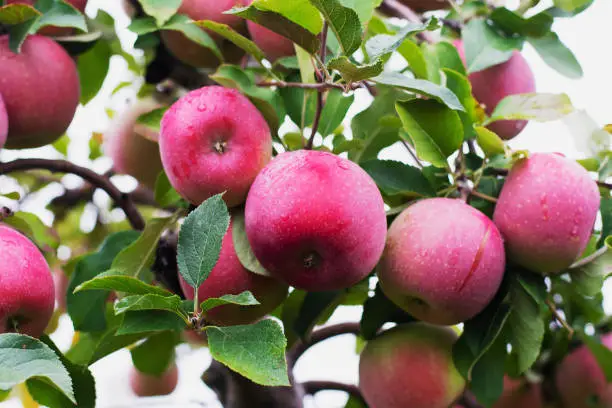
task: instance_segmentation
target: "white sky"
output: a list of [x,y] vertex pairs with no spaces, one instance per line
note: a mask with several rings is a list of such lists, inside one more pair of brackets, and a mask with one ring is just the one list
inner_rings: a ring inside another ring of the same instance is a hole
[[[584,70],[584,77],[579,80],[570,80],[551,70],[527,44],[523,55],[528,59],[535,74],[538,91],[555,93],[566,92],[576,107],[587,111],[600,126],[612,122],[612,78],[612,54],[609,49],[612,39],[612,0],[595,0],[595,4],[587,11],[577,17],[556,22],[554,28],[564,43],[574,51]],[[97,380],[98,403],[100,407],[167,406],[188,406],[189,401],[206,402],[210,408],[220,407],[211,391],[202,385],[199,377],[210,362],[210,357],[206,349],[194,350],[184,344],[178,351],[178,363],[180,371],[180,381],[178,389],[171,396],[154,400],[136,400],[129,388],[127,378],[128,368],[131,363],[129,354],[125,349],[93,365],[92,370]],[[311,349],[295,368],[297,381],[320,379],[356,383],[358,359],[354,353],[355,345],[354,337],[347,335],[330,340]],[[76,141],[71,144],[69,159],[81,164],[88,164],[86,157],[87,141],[92,130],[103,131],[109,122],[104,111],[112,89],[121,82],[132,78],[122,60],[114,59],[103,92],[85,108],[80,109],[68,134]],[[509,143],[512,148],[536,151],[557,151],[572,157],[582,157],[585,153],[579,152],[567,127],[561,121],[545,124],[531,123],[522,134]],[[307,407],[333,408],[344,406],[345,395],[338,392],[324,392],[309,400]],[[7,151],[0,152],[0,160],[8,160],[18,157],[54,157],[54,151],[49,147],[19,153]],[[70,321],[64,316],[58,331],[53,337],[63,349],[69,346],[72,336]],[[120,8],[118,0],[89,0],[88,13],[92,14],[100,6],[116,14]],[[358,308],[342,308],[333,315],[332,323],[359,319]],[[391,148],[383,152],[383,157],[406,161],[404,150]],[[130,91],[126,89],[113,99],[113,107],[121,106],[125,98],[131,96]],[[22,406],[17,400],[0,403],[0,408],[11,408]],[[364,108],[367,98],[358,94],[359,102],[351,114]],[[44,215],[33,201],[24,209]],[[101,162],[95,170],[104,170],[110,163]],[[78,178],[66,177],[66,181],[72,185],[78,182]],[[118,20],[118,25],[125,27],[128,22],[125,18]],[[606,308],[609,314],[612,308],[606,303]],[[550,4],[550,0],[543,0],[544,5]]]

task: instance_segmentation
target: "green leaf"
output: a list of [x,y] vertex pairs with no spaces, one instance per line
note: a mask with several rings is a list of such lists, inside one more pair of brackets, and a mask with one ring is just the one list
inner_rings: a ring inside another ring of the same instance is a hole
[[165,30],[172,30],[181,32],[188,38],[194,42],[212,51],[213,53],[220,61],[224,60],[223,56],[216,43],[206,32],[199,27],[187,16],[179,14],[174,14],[162,28]]
[[479,123],[481,120],[476,111],[477,102],[473,96],[471,84],[468,78],[464,75],[449,68],[443,68],[442,71],[445,75],[446,79],[446,87],[452,91],[460,100],[465,110],[464,112],[458,112],[464,128],[464,139],[472,139],[476,137],[476,133],[474,129],[474,123]]
[[591,0],[553,0],[553,4],[557,7],[567,12],[572,12],[586,6],[590,5]]
[[367,64],[359,64],[353,63],[346,55],[331,59],[328,63],[328,69],[338,71],[347,83],[357,82],[374,77],[382,73],[384,68],[384,59],[378,59],[371,63]]
[[406,39],[399,47],[397,50],[400,55],[405,59],[408,64],[409,69],[412,71],[416,78],[423,79],[429,79],[427,63],[422,51],[420,47],[414,42]]
[[266,319],[251,325],[220,327],[210,326],[206,328],[210,352],[214,359],[224,364],[233,370],[258,384],[269,386],[290,386],[285,357],[286,340],[281,327],[273,320]]
[[516,34],[529,37],[542,37],[549,33],[554,19],[550,14],[543,12],[537,14],[531,17],[527,18],[515,13],[504,7],[499,7],[494,9],[489,18],[500,28],[509,35]]
[[284,106],[281,98],[278,93],[270,89],[256,86],[254,76],[250,73],[235,65],[221,65],[214,74],[210,75],[211,79],[226,87],[237,89],[246,95],[264,116],[273,134],[276,134],[285,116]]
[[606,240],[612,233],[612,197],[608,196],[606,197],[602,197],[600,204],[600,211],[602,220],[601,237],[597,245],[598,248],[603,246]]
[[398,49],[409,35],[428,30],[433,30],[439,27],[437,19],[433,18],[425,23],[418,23],[410,22],[396,33],[395,35],[384,34],[380,34],[373,37],[368,40],[365,45],[366,51],[372,61],[373,60],[391,53]]
[[21,48],[25,40],[33,26],[37,22],[38,18],[33,18],[18,24],[9,26],[8,28],[9,42],[9,47],[12,52],[17,54],[21,52]]
[[309,0],[322,14],[325,20],[328,22],[329,26],[334,33],[339,43],[344,55],[349,56],[353,54],[360,47],[363,34],[361,27],[361,23],[357,14],[354,10],[343,6],[338,0]]
[[340,303],[342,299],[342,291],[318,291],[316,292],[307,292],[299,307],[299,311],[295,317],[291,328],[298,337],[302,339],[308,338],[312,330],[324,316],[329,316],[329,312],[334,310]]
[[53,252],[59,247],[59,238],[57,233],[43,223],[35,214],[20,211],[13,214],[12,216],[2,220],[3,223],[11,226],[18,230],[31,239],[39,248],[45,252]]
[[176,315],[175,313],[162,310],[147,310],[143,311],[136,311],[126,312],[121,325],[116,332],[117,335],[130,335],[170,330],[171,331],[180,331],[185,329],[186,325],[183,319]]
[[70,4],[64,1],[55,1],[51,2],[47,2],[43,6],[41,2],[36,2],[36,8],[44,14],[39,18],[34,25],[31,32],[37,31],[41,28],[46,26],[69,27],[78,29],[84,32],[88,32],[87,24],[84,15],[78,10]]
[[[311,54],[317,53],[320,47],[320,40],[316,34],[320,32],[322,27],[321,19],[319,13],[308,2],[308,0],[293,0],[289,2],[277,0],[255,0],[249,7],[239,8],[233,8],[230,13],[261,25],[289,39]],[[298,11],[293,11],[294,6]],[[274,8],[274,11],[270,11],[270,8]],[[293,16],[288,18],[287,14]],[[268,9],[264,9],[264,4]],[[310,14],[313,10],[315,14]]]
[[538,358],[544,337],[545,331],[545,325],[538,300],[542,299],[542,291],[545,298],[546,287],[542,278],[537,281],[537,286],[531,284],[523,277],[519,276],[515,276],[511,282],[509,291],[512,311],[508,320],[509,337],[509,341],[512,345],[512,351],[511,356],[515,359],[516,363],[517,374],[521,374],[531,367]]
[[139,0],[145,13],[150,16],[154,17],[156,21],[158,26],[163,26],[177,11],[181,4],[181,0]]
[[91,101],[97,94],[101,88],[108,73],[110,64],[110,60],[112,53],[109,42],[101,40],[96,42],[94,46],[84,53],[79,56],[77,62],[77,67],[79,75],[81,90],[80,102],[84,105]]
[[447,88],[435,84],[430,81],[412,78],[396,72],[392,72],[390,73],[385,73],[372,79],[372,81],[377,83],[401,88],[417,94],[428,96],[444,104],[453,110],[464,111],[464,109],[461,103],[455,94]]
[[151,111],[139,116],[137,119],[137,123],[145,126],[159,133],[160,129],[160,125],[161,121],[166,111],[170,108],[167,105],[166,107],[162,107]]
[[383,193],[388,196],[419,197],[428,197],[435,196],[436,194],[428,180],[418,168],[400,162],[389,160],[372,160],[361,163],[361,167],[371,176]]
[[209,298],[202,302],[200,306],[201,311],[205,312],[217,307],[230,304],[234,305],[245,306],[250,306],[259,305],[260,303],[253,295],[250,291],[245,291],[237,295],[224,295],[218,298]]
[[16,385],[22,383],[31,378],[43,378],[52,383],[67,396],[72,403],[76,403],[72,381],[68,372],[59,358],[51,348],[39,340],[23,335],[9,333],[0,335],[0,390],[9,390]]
[[573,17],[581,13],[587,9],[593,4],[594,0],[586,0],[583,5],[573,10],[569,11],[564,10],[558,7],[551,7],[546,10],[547,13],[556,18],[566,18]]
[[610,272],[610,268],[612,264],[612,251],[606,249],[603,254],[599,256],[591,262],[577,269],[571,270],[571,279],[577,292],[585,296],[591,297],[596,295],[602,290],[603,284],[607,276]]
[[490,157],[499,154],[505,154],[505,147],[504,143],[500,137],[496,134],[488,129],[484,127],[476,127],[475,130],[476,132],[478,145],[481,147],[486,156]]
[[92,279],[81,284],[73,291],[76,293],[88,290],[98,290],[115,291],[135,295],[139,295],[154,294],[162,296],[172,296],[173,294],[165,289],[157,286],[150,285],[132,276],[125,276],[119,271],[111,270],[101,274]]
[[342,123],[345,118],[348,111],[354,101],[355,97],[354,95],[347,96],[340,92],[333,92],[328,93],[324,108],[321,115],[319,125],[318,132],[324,137],[333,133]]
[[154,18],[150,17],[142,17],[140,18],[133,19],[127,29],[140,36],[151,33],[158,31],[158,27]]
[[152,294],[148,294],[144,295],[134,295],[123,298],[114,304],[116,314],[121,314],[130,311],[155,310],[164,310],[173,312],[182,317],[184,314],[181,310],[182,302],[180,297],[176,295],[171,296]]
[[612,382],[612,350],[611,350],[600,342],[600,340],[594,337],[583,335],[580,336],[595,358],[599,365],[605,377],[607,382]]
[[20,24],[41,16],[40,12],[30,5],[17,3],[18,4],[11,4],[3,6],[0,6],[0,24],[11,25],[15,25]]
[[499,120],[514,120],[518,119],[525,120],[535,120],[541,122],[551,121],[560,119],[574,111],[574,108],[569,98],[566,94],[530,93],[524,94],[509,95],[499,102],[486,124]]
[[152,335],[147,340],[130,350],[133,364],[139,372],[158,377],[165,373],[170,366],[174,362],[175,356],[175,347],[179,341],[180,336],[176,333],[167,331]]
[[[437,69],[438,70],[445,69],[450,69],[463,76],[467,75],[466,69],[456,48],[451,43],[445,42],[441,42],[433,44],[422,43],[421,48],[427,59],[430,65],[429,70]],[[435,78],[438,74],[430,73]],[[433,81],[430,77],[429,79]]]
[[172,216],[164,218],[155,218],[148,220],[144,229],[136,241],[121,251],[114,260],[111,267],[116,272],[127,276],[140,277],[149,270],[154,261],[157,245],[162,235],[167,229],[172,227],[176,222],[180,213],[178,210]]
[[232,236],[235,252],[241,264],[249,271],[264,276],[270,276],[269,272],[262,266],[255,256],[246,235],[244,212],[242,211],[236,211],[232,213]]
[[583,75],[583,71],[579,62],[573,53],[563,44],[555,33],[551,32],[540,38],[529,38],[528,41],[533,46],[544,62],[561,74],[572,79],[580,79]]
[[519,49],[522,43],[522,39],[518,38],[506,38],[502,36],[491,27],[482,19],[473,19],[463,28],[462,35],[464,43],[467,69],[469,73],[477,72],[506,61],[512,56],[514,49]]
[[476,364],[472,371],[472,376],[470,384],[470,389],[474,394],[479,402],[486,407],[492,407],[502,394],[504,387],[504,379],[505,367],[503,363],[505,361],[507,353],[507,346],[503,336],[498,336],[493,343]]
[[373,296],[367,299],[364,304],[360,325],[361,335],[367,340],[371,340],[376,336],[379,329],[387,322],[402,323],[407,323],[415,320],[414,318],[401,309],[387,297],[382,291],[379,284],[377,285]]
[[420,158],[440,168],[448,167],[447,158],[459,148],[463,141],[463,129],[461,121],[457,113],[432,100],[414,100],[397,103],[396,108],[405,130],[410,138]]
[[195,24],[210,31],[211,31],[228,40],[252,56],[260,62],[266,58],[264,52],[252,41],[236,31],[228,25],[209,20],[204,20],[200,21],[196,21]]
[[230,219],[227,207],[221,195],[215,195],[205,201],[186,217],[179,233],[177,260],[180,273],[188,284],[196,290],[206,279],[219,258],[222,240],[228,228]]
[[162,207],[166,207],[174,205],[183,199],[178,193],[172,186],[165,172],[161,171],[156,180],[155,187],[155,201]]
[[52,147],[58,152],[64,156],[64,157],[67,156],[68,151],[68,147],[70,143],[70,139],[65,133],[61,138],[52,143]]

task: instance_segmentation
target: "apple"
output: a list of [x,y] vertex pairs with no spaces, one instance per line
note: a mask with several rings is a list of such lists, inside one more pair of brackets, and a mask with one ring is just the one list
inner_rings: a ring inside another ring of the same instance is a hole
[[[205,319],[212,324],[223,326],[245,324],[251,323],[261,318],[275,309],[284,301],[287,295],[288,286],[275,279],[256,274],[246,270],[237,257],[233,242],[233,224],[231,223],[223,239],[221,250],[218,261],[203,284],[198,289],[198,303],[210,298],[217,298],[227,294],[236,295],[249,290],[261,304],[256,306],[248,306],[226,305],[217,307],[205,313]],[[186,298],[190,300],[194,300],[194,291],[179,274],[181,287]]]
[[358,283],[370,273],[380,258],[384,246],[386,231],[386,218],[383,200],[376,185],[366,172],[353,162],[327,152],[306,150],[282,153],[262,170],[253,183],[247,199],[245,213],[245,225],[247,236],[256,257],[265,269],[278,278],[299,289],[318,291],[343,289]]
[[146,397],[161,396],[170,394],[175,390],[178,383],[178,369],[175,363],[172,364],[165,373],[159,376],[144,373],[133,367],[131,369],[129,379],[130,387],[135,394],[140,397]]
[[27,36],[23,44],[20,54],[14,54],[9,48],[8,35],[1,35],[0,40],[0,93],[4,100],[9,122],[9,129],[5,148],[17,149],[38,147],[51,143],[63,135],[72,121],[79,102],[80,86],[75,63],[62,47],[48,37],[36,35]]
[[8,133],[8,117],[5,106],[4,101],[0,94],[0,149],[3,147],[6,141]]
[[253,181],[262,168],[270,161],[272,153],[272,140],[269,128],[263,116],[249,100],[236,90],[217,86],[209,86],[190,92],[171,106],[162,119],[159,143],[163,166],[172,185],[182,197],[197,205],[213,195],[224,192],[224,199],[229,208],[243,203]]
[[[472,86],[472,92],[477,101],[483,105],[487,114],[490,115],[501,100],[510,95],[536,92],[535,78],[530,66],[521,53],[515,50],[511,58],[505,62],[470,74],[469,79]],[[488,128],[505,140],[510,140],[519,134],[528,123],[524,120],[503,120],[491,123]],[[465,54],[462,40],[455,40],[454,44],[465,64]]]
[[445,198],[432,198],[419,201],[405,209],[393,222],[388,233],[385,250],[377,271],[382,291],[397,305],[418,319],[435,324],[452,325],[469,319],[482,311],[495,295],[501,283],[505,268],[505,254],[501,234],[491,220],[477,210],[460,200]]
[[541,385],[539,384],[533,384],[523,380],[519,380],[508,377],[504,377],[504,387],[502,395],[494,405],[493,408],[543,408],[544,406]]
[[[563,407],[569,408],[612,407],[612,385],[608,383],[602,370],[599,364],[587,346],[581,346],[566,356],[557,367],[555,377],[556,388],[559,394]],[[612,349],[612,334],[607,334],[602,337],[601,341],[608,349]]]
[[509,259],[535,272],[544,273],[552,273],[561,271],[569,266],[581,255],[589,240],[597,215],[600,203],[600,195],[596,184],[585,169],[574,161],[557,154],[549,153],[536,153],[515,163],[508,176],[499,196],[493,219],[504,238]]
[[465,387],[465,381],[453,365],[452,351],[457,335],[452,329],[420,323],[411,323],[392,328],[367,343],[361,354],[359,364],[359,387],[364,398],[370,408],[447,408],[461,395]]
[[[251,38],[256,44],[265,54],[267,59],[273,62],[274,61],[283,57],[295,55],[295,49],[292,41],[248,19],[246,23]],[[245,5],[251,4],[253,0],[245,0]]]
[[164,106],[151,98],[147,98],[138,101],[115,117],[111,126],[104,136],[104,153],[113,159],[113,168],[117,173],[130,175],[149,188],[154,189],[157,177],[163,169],[157,140],[159,136],[157,132],[143,125],[137,124],[137,119],[142,115]]
[[[42,35],[56,37],[73,35],[74,29],[67,27],[46,26],[39,30],[38,34]],[[82,13],[84,13],[87,4],[87,0],[64,0]],[[32,6],[36,3],[36,0],[6,0],[5,3],[7,5],[17,3],[21,3],[26,4]]]
[[[224,12],[235,6],[241,6],[241,0],[183,0],[177,13],[186,15],[195,21],[204,20],[211,20],[220,23],[226,24],[241,33],[245,32],[244,19]],[[163,30],[161,34],[164,43],[173,55],[186,64],[200,68],[213,68],[219,65],[220,61],[210,50],[192,41],[179,31]],[[237,63],[244,55],[244,51],[238,47],[214,33],[206,31],[216,42],[227,63]]]
[[17,332],[38,338],[43,333],[51,318],[55,303],[55,293],[53,279],[49,266],[38,248],[26,237],[10,227],[0,224],[0,333]]

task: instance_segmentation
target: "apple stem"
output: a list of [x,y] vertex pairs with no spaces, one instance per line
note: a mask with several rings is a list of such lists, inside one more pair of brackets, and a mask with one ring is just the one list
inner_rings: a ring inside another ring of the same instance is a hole
[[415,152],[414,152],[412,148],[406,141],[402,140],[401,141],[401,142],[404,146],[414,161],[417,166],[422,169],[424,168],[423,164],[422,163],[419,159]]
[[568,331],[568,336],[571,340],[574,334],[574,330],[560,314],[556,307],[556,306],[553,301],[549,298],[547,298],[545,302],[546,304],[549,308],[555,319],[559,323]]
[[82,167],[65,160],[35,159],[18,159],[8,162],[0,163],[0,175],[5,175],[15,171],[38,170],[46,170],[56,173],[69,173],[74,174],[82,178],[96,187],[105,191],[119,206],[124,212],[133,229],[138,230],[144,229],[145,223],[142,216],[129,195],[122,192],[111,182],[109,178],[95,172],[85,167]]

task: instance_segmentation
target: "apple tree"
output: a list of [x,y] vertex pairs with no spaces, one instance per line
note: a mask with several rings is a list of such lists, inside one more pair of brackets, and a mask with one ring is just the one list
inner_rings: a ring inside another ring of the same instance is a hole
[[[19,394],[48,408],[96,406],[95,380],[88,367],[120,349],[131,350],[130,386],[138,397],[171,394],[179,381],[174,348],[184,342],[209,349],[214,361],[201,377],[225,407],[304,407],[304,396],[330,389],[348,392],[347,408],[612,407],[612,323],[603,308],[602,286],[612,267],[611,126],[599,126],[564,94],[538,93],[535,78],[521,50],[528,42],[551,69],[571,79],[582,76],[581,65],[553,30],[554,20],[573,18],[599,0],[506,1],[477,0],[123,0],[123,10],[131,19],[126,36],[104,10],[86,10],[86,0],[3,0],[0,6],[0,399]],[[358,337],[359,385],[325,381],[297,382],[292,374],[295,364],[309,347],[344,333]],[[511,149],[507,143],[533,121],[554,121],[571,115],[589,156],[576,160],[555,152],[537,153]],[[93,130],[65,133],[71,123],[94,98],[110,102],[127,89],[137,96],[127,108],[107,111],[111,124],[103,134]],[[76,335],[69,349],[60,349],[51,338],[62,314],[68,314]],[[347,305],[360,308],[361,321],[326,325],[334,310]],[[109,90],[111,60],[123,59],[133,78]],[[392,146],[406,156],[403,161],[383,160],[380,152]],[[24,211],[25,204],[34,202],[49,218]],[[75,146],[88,147],[88,158],[68,154]],[[76,187],[64,174],[81,180]]]

